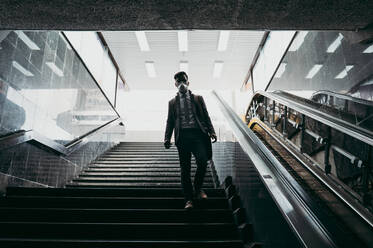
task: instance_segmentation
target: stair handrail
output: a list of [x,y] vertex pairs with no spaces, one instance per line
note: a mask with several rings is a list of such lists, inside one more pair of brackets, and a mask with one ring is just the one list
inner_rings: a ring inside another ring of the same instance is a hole
[[315,212],[314,205],[308,195],[276,158],[259,139],[237,115],[216,91],[212,91],[224,116],[231,126],[232,130],[245,153],[250,157],[258,172],[262,181],[279,208],[288,224],[304,247],[336,247],[328,231],[318,218]]
[[373,132],[371,131],[330,115],[322,111],[313,108],[304,104],[299,103],[289,98],[274,93],[262,91],[256,91],[251,99],[247,113],[248,114],[250,107],[258,96],[264,96],[268,98],[284,105],[293,109],[298,112],[307,116],[343,133],[359,140],[365,143],[373,146]]
[[88,132],[83,135],[78,137],[72,141],[64,145],[61,144],[45,136],[34,130],[19,130],[0,137],[0,151],[6,149],[25,143],[29,143],[33,144],[46,151],[51,152],[58,155],[68,155],[72,153],[88,142],[90,136],[109,127],[116,125],[123,125],[121,117],[118,117]]

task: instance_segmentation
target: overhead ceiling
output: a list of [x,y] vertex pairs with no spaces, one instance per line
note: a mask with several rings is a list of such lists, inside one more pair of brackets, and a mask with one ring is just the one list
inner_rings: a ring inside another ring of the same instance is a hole
[[[210,89],[240,89],[263,36],[264,32],[260,31],[230,31],[227,47],[225,51],[217,51],[220,31],[209,30],[209,31],[198,30],[196,31],[188,31],[188,49],[185,53],[179,51],[177,31],[149,31],[145,32],[150,51],[141,51],[134,31],[107,31],[102,33],[128,85],[131,90],[155,89],[162,90],[168,90],[175,89],[173,75],[180,70],[180,62],[188,62],[188,72],[191,89],[197,89],[201,90]],[[214,66],[215,60],[223,64],[221,77],[217,78],[213,77]],[[145,64],[147,62],[153,62],[156,73],[156,77],[153,78],[148,75]]]
[[214,1],[208,0],[148,0],[144,1],[128,0],[89,0],[85,1],[77,0],[62,1],[28,0],[1,0],[0,5],[0,29],[46,29],[69,30],[118,30],[202,29],[241,29],[262,30],[266,29],[329,30],[349,30],[353,31],[363,29],[373,22],[372,12],[373,6],[373,0],[331,0],[327,1],[271,0],[218,0]]

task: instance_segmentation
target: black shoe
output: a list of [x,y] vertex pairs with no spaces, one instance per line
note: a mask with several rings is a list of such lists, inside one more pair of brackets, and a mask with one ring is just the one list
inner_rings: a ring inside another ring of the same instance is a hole
[[193,208],[193,204],[192,201],[187,201],[185,205],[184,209],[192,209]]

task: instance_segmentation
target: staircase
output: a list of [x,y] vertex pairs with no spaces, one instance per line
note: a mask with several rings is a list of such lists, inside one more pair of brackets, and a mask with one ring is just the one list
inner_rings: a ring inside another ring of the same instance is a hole
[[[184,201],[181,190],[179,162],[176,147],[165,150],[162,143],[148,143],[126,142],[120,144],[107,152],[95,161],[65,188],[8,188],[6,196],[0,199],[0,247],[90,247],[157,247],[168,248],[175,247],[202,248],[243,247],[223,190],[214,188],[210,167],[207,171],[204,186],[205,191],[209,197],[207,200],[200,200],[195,203],[195,208],[189,211],[183,209]],[[195,161],[192,161],[192,176],[196,168]]]

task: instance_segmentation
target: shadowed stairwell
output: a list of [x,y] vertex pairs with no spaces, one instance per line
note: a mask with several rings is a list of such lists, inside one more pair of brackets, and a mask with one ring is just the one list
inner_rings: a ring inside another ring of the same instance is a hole
[[[147,247],[197,247],[201,248],[208,247],[243,247],[227,200],[223,189],[215,188],[210,168],[207,169],[204,186],[209,199],[196,201],[194,210],[184,210],[184,201],[181,189],[179,164],[176,147],[165,150],[162,143],[151,143],[128,142],[122,143],[108,151],[87,167],[82,173],[63,188],[8,188],[6,195],[0,202],[0,214],[2,235],[0,247]],[[195,160],[192,160],[192,176],[196,169]]]

